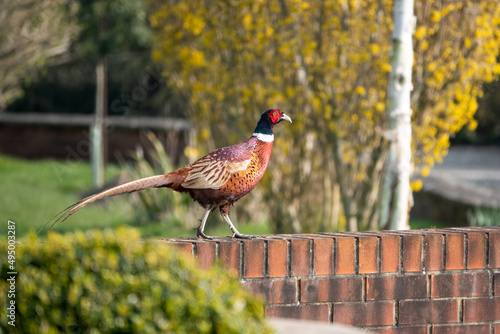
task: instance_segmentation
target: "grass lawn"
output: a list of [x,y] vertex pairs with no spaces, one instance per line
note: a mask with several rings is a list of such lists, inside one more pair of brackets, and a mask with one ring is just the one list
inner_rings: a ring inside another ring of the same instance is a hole
[[418,219],[414,219],[410,218],[409,224],[411,229],[419,229],[440,228],[446,228],[451,226],[444,223],[428,220]]
[[[76,202],[82,198],[93,193],[91,185],[91,168],[89,163],[83,162],[70,162],[55,160],[26,160],[0,155],[0,205],[1,233],[5,236],[7,229],[7,220],[15,221],[16,225],[16,235],[21,236],[31,231],[37,231],[60,211]],[[79,230],[114,228],[123,225],[138,227],[146,238],[154,236],[161,237],[195,237],[195,232],[191,229],[178,222],[154,222],[142,224],[136,221],[131,205],[127,205],[127,194],[118,197],[103,200],[90,204],[66,220],[55,225],[52,230],[63,233]],[[210,235],[229,235],[231,231],[218,215],[215,213],[211,215],[211,223],[207,224],[206,233]],[[236,224],[241,233],[256,234],[269,234],[270,230],[266,223],[258,224]],[[118,165],[109,165],[106,170],[106,182],[115,181],[121,170]],[[201,217],[203,213],[203,208],[199,207]],[[193,206],[199,206],[192,201]],[[169,191],[163,189],[157,191]]]
[[[0,155],[0,169],[1,189],[0,196],[2,225],[2,231],[5,231],[7,219],[14,221],[16,225],[16,235],[22,235],[31,230],[37,231],[60,211],[82,198],[91,187],[91,168],[87,163],[79,162],[68,162],[52,160],[45,160],[29,161]],[[120,208],[113,207],[113,202],[109,201],[108,205],[92,205],[73,216],[66,222],[54,226],[53,231],[66,232],[81,229],[85,229],[109,227],[114,227],[124,223],[129,223],[129,212]],[[119,170],[112,166],[106,169],[107,178],[115,178]]]

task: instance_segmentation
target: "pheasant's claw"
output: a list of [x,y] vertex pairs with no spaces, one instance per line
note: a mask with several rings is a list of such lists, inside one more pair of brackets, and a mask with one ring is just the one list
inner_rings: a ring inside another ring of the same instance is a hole
[[212,236],[208,236],[202,232],[201,232],[199,228],[194,228],[194,229],[197,233],[197,237],[201,239],[204,239],[211,240],[215,238]]
[[249,235],[237,233],[234,233],[232,237],[234,238],[249,239],[253,239],[258,237],[260,236],[254,235]]

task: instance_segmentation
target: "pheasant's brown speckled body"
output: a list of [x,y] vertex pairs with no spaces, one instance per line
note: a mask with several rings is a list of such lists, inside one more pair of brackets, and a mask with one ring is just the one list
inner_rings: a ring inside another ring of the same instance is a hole
[[[213,183],[217,183],[219,179],[224,178],[223,184],[217,189],[208,188],[206,189],[196,189],[185,188],[182,182],[178,188],[172,189],[182,192],[188,192],[193,199],[198,202],[205,208],[215,209],[220,207],[229,206],[252,190],[264,175],[272,150],[273,142],[265,142],[260,140],[255,137],[252,137],[239,144],[218,149],[194,163],[181,168],[179,172],[184,173],[206,163],[207,167],[203,170],[207,176],[213,171]],[[239,164],[242,166],[246,165],[246,168],[232,173],[228,173],[221,169],[219,174],[217,166],[227,162],[231,165]]]
[[134,181],[115,187],[86,198],[63,211],[52,225],[60,220],[64,220],[79,209],[99,199],[124,193],[128,193],[149,188],[167,187],[179,192],[186,192],[206,210],[198,231],[198,237],[209,238],[203,232],[209,213],[219,207],[222,216],[226,221],[236,237],[249,237],[239,233],[228,217],[230,207],[233,203],[251,191],[257,184],[265,173],[272,149],[274,136],[272,127],[284,119],[292,122],[290,118],[278,109],[265,111],[261,116],[252,137],[236,145],[220,148],[210,153],[196,161],[172,172],[161,175],[154,176]]

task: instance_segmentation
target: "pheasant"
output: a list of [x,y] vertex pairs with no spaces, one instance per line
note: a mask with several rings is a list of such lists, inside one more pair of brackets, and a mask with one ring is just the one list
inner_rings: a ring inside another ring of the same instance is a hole
[[50,227],[51,228],[59,221],[63,221],[80,209],[91,203],[103,198],[146,189],[166,187],[178,192],[186,192],[206,210],[199,226],[196,230],[198,238],[213,239],[203,232],[210,213],[218,208],[222,217],[228,225],[236,238],[251,238],[252,236],[239,233],[229,218],[230,207],[239,199],[250,192],[257,184],[263,176],[266,170],[272,149],[274,137],[273,130],[274,126],[284,120],[292,122],[291,118],[278,109],[269,109],[262,114],[251,137],[236,145],[220,148],[183,167],[168,173],[144,178],[126,183],[87,197],[67,208],[57,215],[55,220]]

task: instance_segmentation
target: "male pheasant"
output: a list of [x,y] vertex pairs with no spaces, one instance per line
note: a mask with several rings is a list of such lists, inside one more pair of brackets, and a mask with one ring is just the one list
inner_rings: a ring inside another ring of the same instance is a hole
[[251,137],[240,143],[232,146],[220,148],[208,154],[196,161],[174,171],[165,174],[148,177],[120,185],[88,197],[72,205],[60,213],[51,227],[60,220],[64,221],[76,211],[93,202],[100,199],[125,193],[129,193],[149,188],[155,188],[166,187],[178,192],[186,192],[206,210],[197,231],[197,238],[211,239],[204,232],[205,225],[210,212],[218,208],[221,215],[233,232],[233,237],[242,238],[250,238],[250,236],[239,233],[229,218],[229,211],[232,204],[252,190],[264,175],[271,154],[274,138],[273,127],[284,119],[292,123],[291,118],[276,108],[263,112]]

